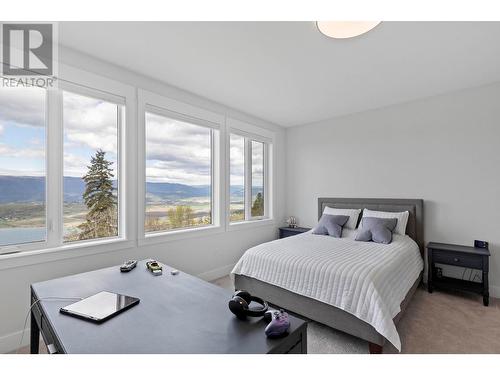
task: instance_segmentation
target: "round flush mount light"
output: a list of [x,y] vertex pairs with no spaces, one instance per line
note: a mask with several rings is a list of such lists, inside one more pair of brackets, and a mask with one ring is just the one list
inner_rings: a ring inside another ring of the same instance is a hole
[[342,39],[355,37],[366,33],[376,27],[382,21],[317,21],[317,26],[320,32],[329,37],[338,39]]

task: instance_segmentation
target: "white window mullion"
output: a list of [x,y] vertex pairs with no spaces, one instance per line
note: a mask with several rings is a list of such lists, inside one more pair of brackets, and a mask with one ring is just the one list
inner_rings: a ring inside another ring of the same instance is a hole
[[[137,195],[137,235],[139,240],[145,239],[145,223],[146,201],[146,126],[145,117],[146,105],[142,100],[138,100],[137,119],[137,140],[138,138],[137,146]],[[142,99],[141,95],[139,99]]]
[[125,145],[126,137],[124,137],[125,129],[124,123],[125,117],[125,108],[118,105],[117,110],[118,138],[117,145],[117,176],[115,176],[118,180],[117,188],[118,186],[118,237],[127,238],[126,233],[126,225],[125,225],[127,213],[126,196],[126,169],[124,163]]
[[63,147],[63,126],[62,103],[62,92],[51,88],[47,93],[47,168],[46,189],[47,221],[47,247],[54,247],[60,246],[62,242],[63,232],[63,156],[64,152]]

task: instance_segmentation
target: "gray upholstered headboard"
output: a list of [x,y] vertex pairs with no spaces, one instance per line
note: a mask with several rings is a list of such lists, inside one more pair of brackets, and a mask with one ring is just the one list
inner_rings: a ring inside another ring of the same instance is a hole
[[390,199],[384,198],[380,199],[374,198],[318,198],[318,219],[322,214],[325,206],[337,208],[353,208],[362,209],[366,208],[372,210],[395,212],[409,211],[409,217],[406,230],[406,234],[416,241],[423,257],[424,255],[423,210],[423,199]]

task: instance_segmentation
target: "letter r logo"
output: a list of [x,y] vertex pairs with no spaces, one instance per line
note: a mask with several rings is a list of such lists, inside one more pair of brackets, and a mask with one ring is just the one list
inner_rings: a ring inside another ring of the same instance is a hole
[[2,26],[2,39],[3,75],[10,75],[23,76],[30,75],[53,75],[53,24],[10,24],[4,23]]

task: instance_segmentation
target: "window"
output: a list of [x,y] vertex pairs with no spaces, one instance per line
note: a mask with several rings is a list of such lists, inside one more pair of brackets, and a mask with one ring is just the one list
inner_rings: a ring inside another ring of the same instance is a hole
[[118,180],[118,137],[120,126],[123,116],[123,107],[114,103],[65,91],[63,95],[64,160],[63,195],[63,237],[65,242],[114,237],[118,236],[119,209]]
[[26,87],[22,88],[0,88],[0,246],[23,244],[46,240],[47,236],[46,223],[46,159],[45,155],[46,123],[46,90],[39,88]]
[[266,197],[268,183],[267,178],[268,173],[267,168],[267,163],[269,144],[268,142],[253,139],[250,135],[246,136],[235,133],[230,133],[229,140],[230,148],[229,152],[230,156],[230,182],[229,217],[230,223],[267,218],[269,210],[267,206]]
[[144,231],[147,233],[208,226],[213,224],[213,149],[214,140],[217,130],[197,124],[190,120],[177,118],[147,111],[145,115],[145,133],[146,149],[145,218]]
[[[135,127],[125,125],[125,113],[134,109],[126,105],[134,100],[134,88],[105,78],[67,67],[63,78],[59,77],[58,86],[47,89],[36,87],[0,88],[0,254],[41,249],[55,249],[69,246],[77,242],[79,247],[96,246],[100,243],[93,240],[102,239],[118,240],[111,248],[130,247],[133,234],[130,223],[135,213],[120,202],[134,202],[134,188],[126,189],[124,178],[134,174],[134,162],[127,165],[125,161],[138,159],[133,142],[137,140]],[[111,244],[106,240],[107,250]],[[122,153],[125,148],[129,154]]]

